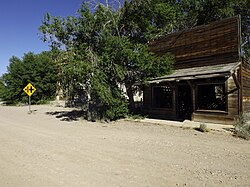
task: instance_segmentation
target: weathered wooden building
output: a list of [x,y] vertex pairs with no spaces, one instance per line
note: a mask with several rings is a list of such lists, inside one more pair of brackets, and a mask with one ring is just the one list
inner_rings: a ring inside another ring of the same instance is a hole
[[201,26],[167,35],[151,42],[150,47],[151,51],[158,55],[169,52],[174,56],[175,60],[173,67],[174,71],[169,75],[155,78],[151,80],[149,86],[144,87],[143,96],[143,104],[144,112],[150,116],[159,118],[180,120],[189,119],[196,121],[231,124],[238,115],[244,111],[250,110],[250,64],[243,60],[241,56],[241,37],[240,17],[232,17]]

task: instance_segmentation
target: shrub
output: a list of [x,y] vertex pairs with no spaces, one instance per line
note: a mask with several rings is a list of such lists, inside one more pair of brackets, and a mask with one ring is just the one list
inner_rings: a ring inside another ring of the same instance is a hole
[[242,138],[249,140],[250,138],[250,114],[248,113],[242,113],[242,115],[241,113],[237,119],[236,118],[235,129],[235,135]]
[[209,132],[209,127],[208,129],[207,124],[203,123],[201,123],[199,129],[199,131],[204,132]]

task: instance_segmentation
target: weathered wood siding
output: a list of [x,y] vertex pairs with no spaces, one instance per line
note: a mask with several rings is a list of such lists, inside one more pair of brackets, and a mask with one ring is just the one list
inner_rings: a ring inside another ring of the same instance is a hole
[[226,114],[220,113],[222,114],[216,113],[209,113],[207,112],[203,114],[204,113],[199,113],[195,112],[194,114],[193,112],[193,116],[192,120],[198,122],[202,122],[213,123],[222,124],[233,125],[234,123],[234,118],[230,116],[229,116],[225,113]]
[[177,118],[176,113],[172,110],[167,109],[163,109],[149,108],[151,109],[146,109],[144,110],[145,114],[149,116],[150,117],[154,118],[161,119],[176,120]]
[[241,70],[242,82],[242,106],[243,112],[250,111],[250,66],[247,62],[243,62],[241,68],[242,66]]
[[[239,113],[239,89],[237,89],[237,87],[232,76],[228,79],[227,83],[228,85],[227,93],[228,92],[229,92],[228,97],[228,115],[233,118],[235,118]],[[233,91],[234,90],[236,91]],[[230,93],[231,92],[233,93]]]
[[239,61],[240,51],[240,21],[239,17],[234,17],[214,22],[210,24],[201,26],[167,35],[156,40],[150,43],[150,50],[159,56],[168,52],[174,55],[175,59],[174,68],[177,69],[182,68],[202,66],[209,65],[230,63]]

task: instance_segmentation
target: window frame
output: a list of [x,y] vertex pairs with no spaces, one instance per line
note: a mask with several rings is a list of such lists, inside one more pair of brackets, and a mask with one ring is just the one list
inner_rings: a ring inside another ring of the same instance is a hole
[[[228,88],[227,81],[220,81],[218,82],[210,82],[198,83],[196,84],[195,103],[195,111],[202,112],[210,112],[214,113],[212,112],[223,113],[228,113],[228,95],[226,93],[228,92]],[[199,91],[198,87],[201,86],[205,86],[208,85],[220,85],[224,86],[224,92],[226,96],[225,99],[225,110],[211,109],[201,109],[197,108],[199,107]]]

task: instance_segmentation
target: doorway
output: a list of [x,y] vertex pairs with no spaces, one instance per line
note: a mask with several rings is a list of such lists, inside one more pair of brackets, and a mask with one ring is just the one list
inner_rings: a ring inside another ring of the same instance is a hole
[[180,85],[178,86],[177,97],[177,114],[179,119],[182,120],[188,119],[191,120],[191,116],[193,112],[192,100],[192,96],[191,89],[189,85]]

